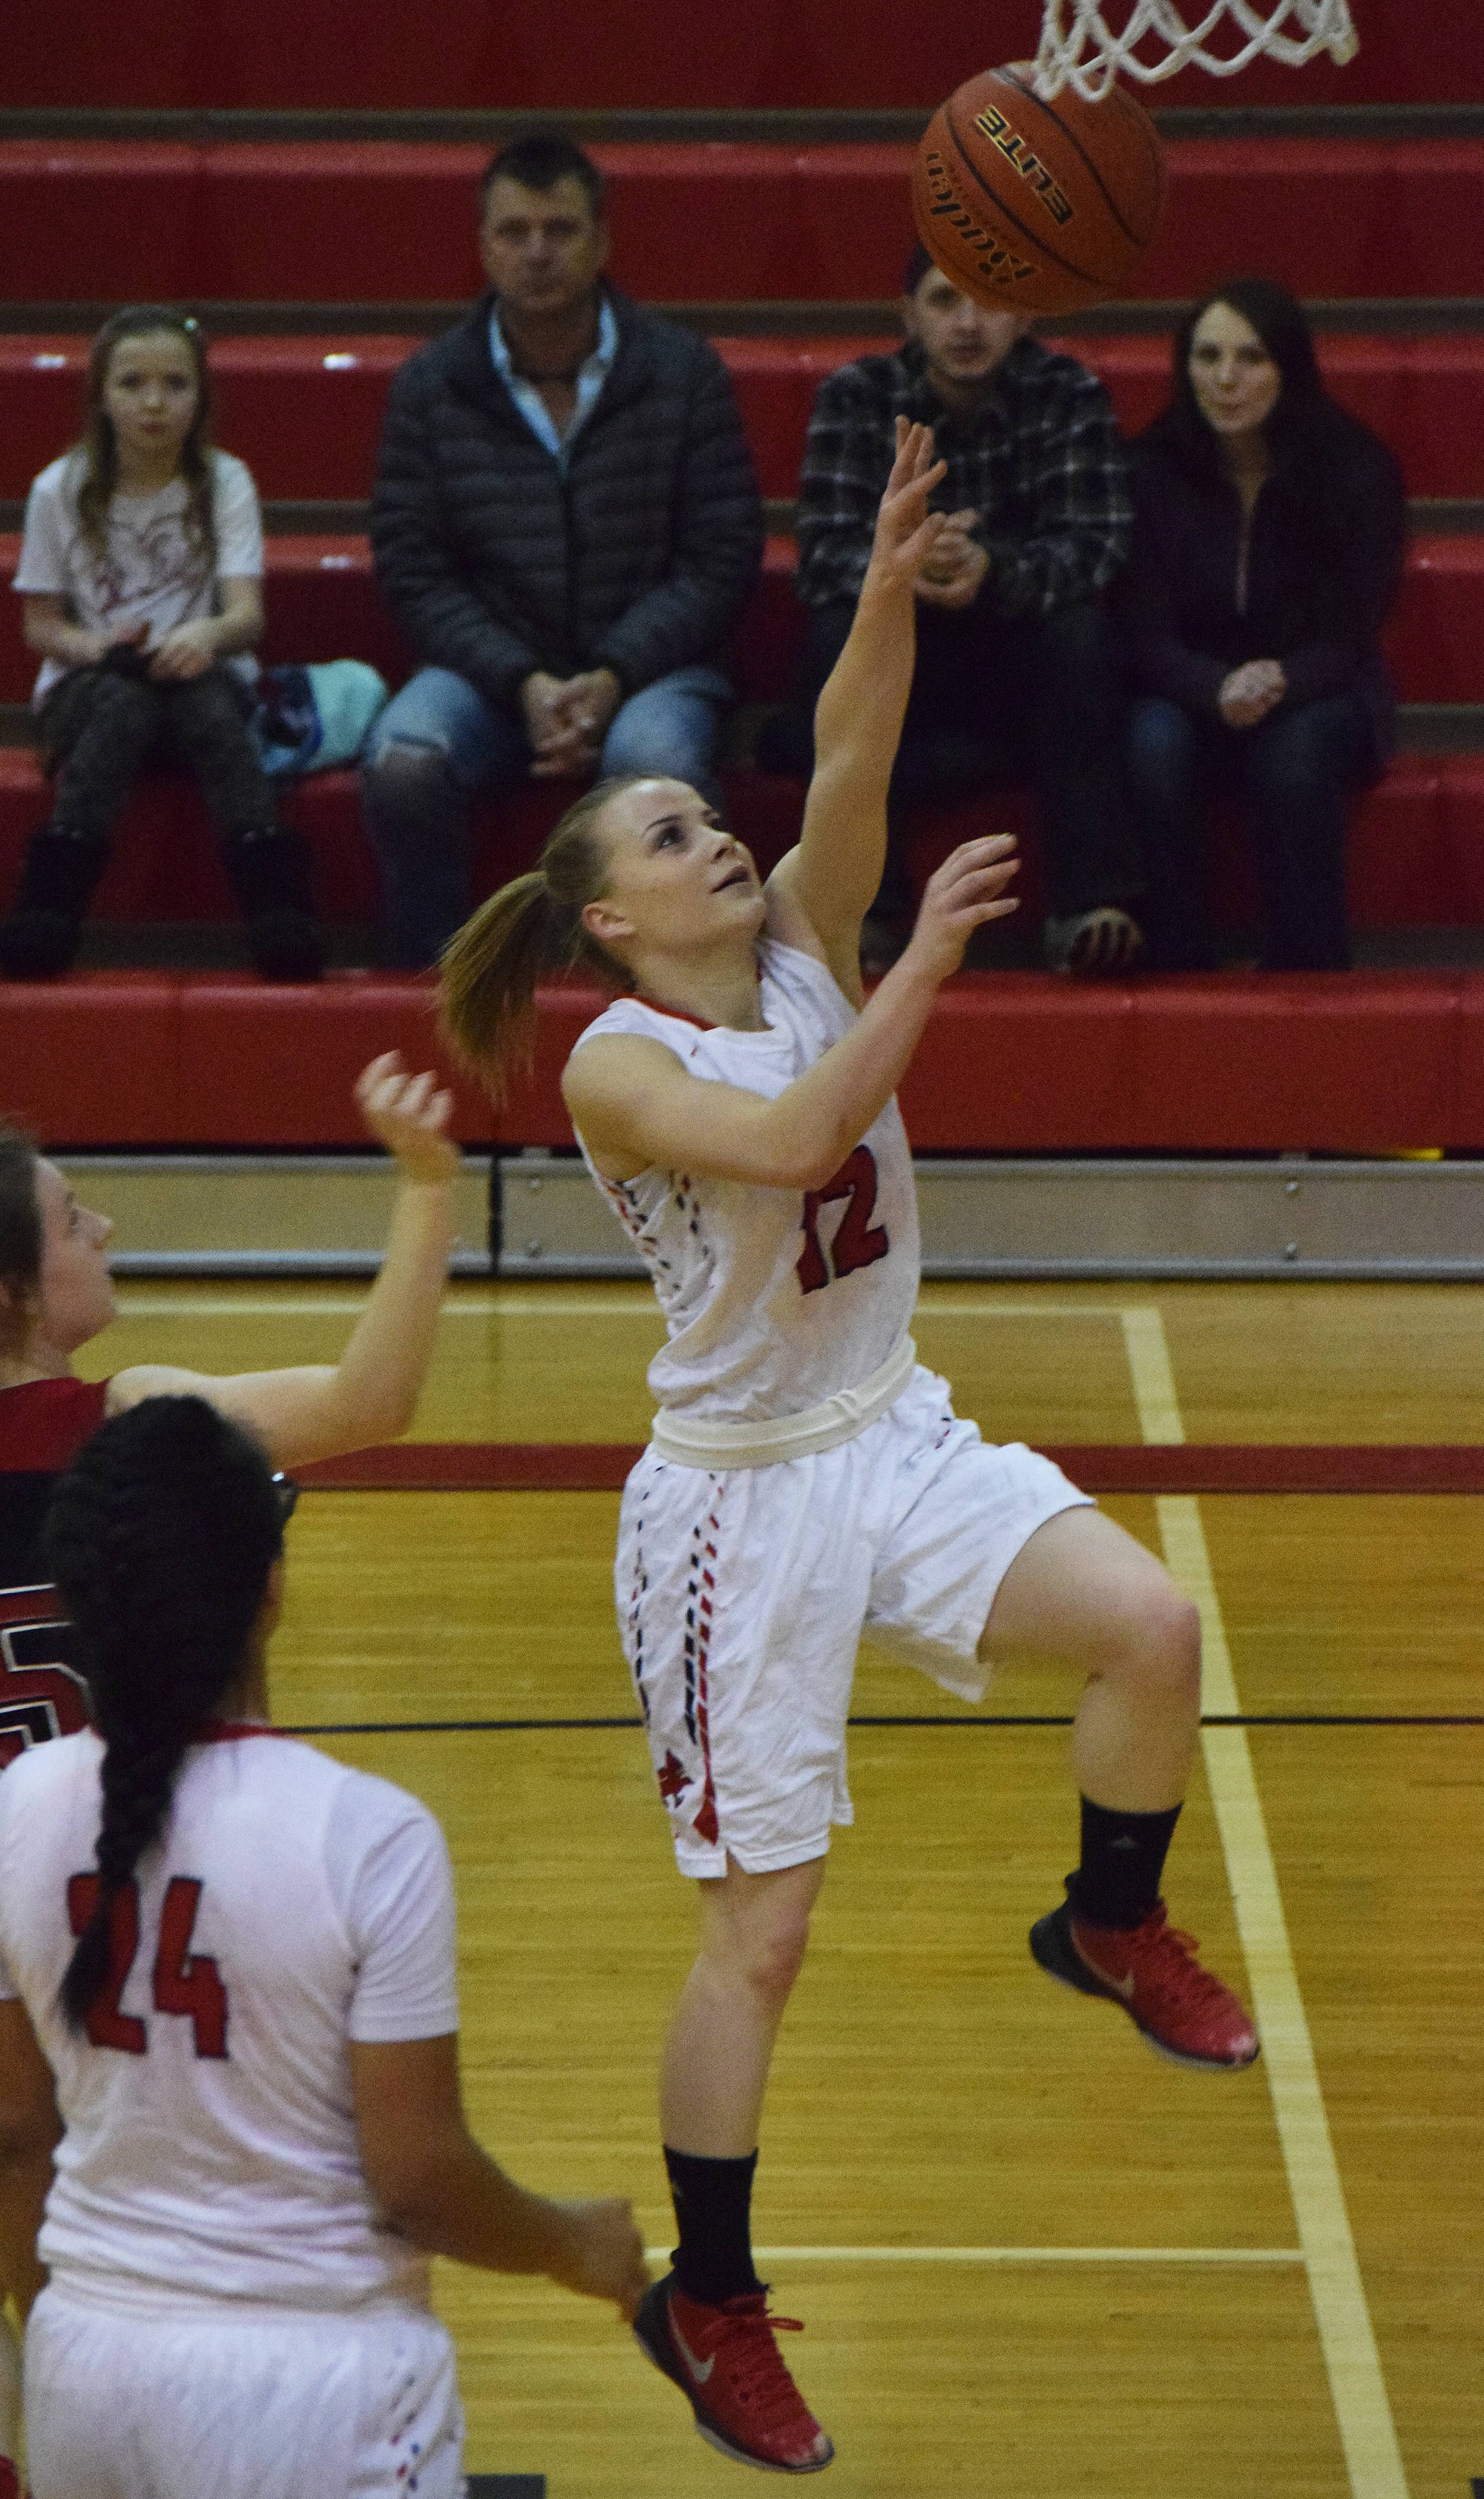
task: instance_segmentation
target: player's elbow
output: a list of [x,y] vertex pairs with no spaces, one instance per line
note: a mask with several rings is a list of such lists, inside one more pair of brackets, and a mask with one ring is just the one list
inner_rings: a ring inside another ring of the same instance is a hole
[[362,2147],[367,2181],[385,2225],[413,2245],[429,2253],[441,2253],[460,2205],[468,2149],[461,2127],[451,2139],[440,2130],[433,2139],[400,2146],[393,2156],[368,2158]]
[[341,1453],[400,1440],[410,1427],[417,1408],[420,1382],[394,1379],[357,1383],[352,1395],[341,1394],[336,1401],[333,1414],[327,1418],[327,1438],[334,1443],[334,1453]]
[[378,1400],[374,1419],[374,1429],[368,1434],[368,1439],[379,1442],[400,1440],[409,1429],[416,1413],[419,1392],[417,1384],[410,1384]]

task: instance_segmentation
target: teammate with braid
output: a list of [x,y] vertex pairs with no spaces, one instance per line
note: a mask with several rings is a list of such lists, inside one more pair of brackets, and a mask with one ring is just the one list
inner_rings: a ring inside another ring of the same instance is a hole
[[952,1412],[947,1384],[917,1365],[909,1326],[919,1282],[914,1175],[893,1090],[973,928],[1004,912],[1015,845],[1000,837],[967,843],[928,881],[912,943],[867,1002],[859,980],[859,930],[883,871],[887,794],[913,672],[915,585],[944,524],[927,503],[943,472],[925,430],[903,423],[850,637],[819,702],[815,769],[798,844],[761,886],[750,857],[693,788],[660,779],[610,784],[581,799],[553,835],[541,870],[492,896],[444,954],[445,1022],[493,1088],[520,1048],[538,972],[579,959],[623,994],[585,1029],[565,1070],[565,1096],[590,1168],[649,1267],[669,1334],[648,1376],[660,1404],[651,1444],[625,1487],[616,1570],[621,1627],[681,1871],[699,1879],[700,1941],[662,2053],[660,2112],[679,2235],[673,2273],[646,2295],[635,2325],[648,2355],[686,2393],[703,2436],[739,2460],[793,2474],[821,2470],[834,2451],[786,2369],[753,2264],[748,2218],[769,2059],[807,1941],[832,1824],[850,1821],[845,1730],[860,1632],[968,1699],[982,1698],[993,1660],[1016,1651],[1080,1659],[1088,1673],[1073,1745],[1081,1795],[1081,1857],[1064,1900],[1032,1930],[1034,1958],[1072,1989],[1113,1999],[1167,2053],[1209,2066],[1242,2067],[1259,2049],[1249,2016],[1167,1922],[1159,1886],[1197,1736],[1199,1618],[1153,1556],[1093,1509],[1049,1462],[1023,1447],[991,1448]]
[[429,2253],[498,2271],[538,2273],[633,2315],[647,2280],[631,2211],[621,2198],[560,2204],[517,2188],[468,2134],[460,2100],[451,1872],[438,1825],[412,1797],[275,1734],[268,1718],[267,1649],[282,1605],[282,1500],[258,1444],[201,1399],[162,1398],[106,1423],[56,1487],[43,1547],[68,1606],[94,1703],[97,1728],[30,1750],[0,1782],[0,2250],[30,2312],[24,2354],[28,2462],[34,2499],[452,2499],[463,2490],[463,2431],[450,2338],[428,2309]]
[[[0,1125],[0,1663],[9,1668],[5,1645],[22,1638],[30,1654],[27,1671],[0,1671],[0,1768],[48,1733],[76,1731],[86,1719],[81,1686],[59,1662],[58,1635],[46,1622],[55,1606],[30,1585],[41,1575],[35,1544],[52,1482],[105,1417],[159,1393],[193,1390],[253,1429],[281,1467],[400,1436],[408,1425],[431,1353],[447,1267],[458,1154],[446,1132],[452,1102],[432,1075],[409,1076],[394,1053],[367,1067],[355,1091],[370,1131],[397,1157],[401,1179],[383,1267],[339,1363],[212,1379],[158,1365],[135,1366],[97,1383],[77,1378],[72,1362],[114,1314],[107,1219],[78,1204],[63,1174],[20,1132]],[[0,2313],[0,2499],[16,2490],[19,2356],[14,2333]],[[0,2298],[20,2288],[0,2252]]]

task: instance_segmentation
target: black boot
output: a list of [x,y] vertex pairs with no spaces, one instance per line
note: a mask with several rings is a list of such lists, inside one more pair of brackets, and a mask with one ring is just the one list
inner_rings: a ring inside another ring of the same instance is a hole
[[324,941],[312,912],[307,843],[300,833],[274,826],[235,837],[223,845],[223,859],[248,925],[248,940],[254,965],[265,980],[299,984],[318,980],[325,966]]
[[110,854],[107,840],[48,825],[32,836],[12,916],[0,925],[0,972],[16,980],[54,978],[72,967],[80,948],[82,919]]

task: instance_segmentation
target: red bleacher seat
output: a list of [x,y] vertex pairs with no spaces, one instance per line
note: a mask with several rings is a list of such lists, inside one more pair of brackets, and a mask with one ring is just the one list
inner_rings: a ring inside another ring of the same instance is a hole
[[127,972],[78,976],[64,984],[24,987],[0,983],[0,1114],[28,1123],[46,1142],[128,1146],[148,1144],[172,1134],[178,1123],[178,983],[159,974]]
[[[482,147],[343,141],[178,147],[16,140],[0,143],[0,295],[21,303],[161,296],[323,302],[449,300],[474,291],[473,185],[487,153]],[[1473,140],[1178,140],[1168,148],[1169,199],[1161,233],[1138,275],[1141,292],[1173,298],[1202,290],[1263,234],[1263,266],[1305,297],[1467,296],[1478,284],[1477,236],[1484,223],[1484,144]],[[658,301],[878,300],[894,294],[913,234],[907,194],[912,149],[887,144],[807,148],[721,143],[597,146],[593,153],[613,176],[614,275],[635,294]]]
[[[395,687],[407,675],[412,660],[396,624],[377,594],[366,538],[348,536],[280,536],[269,541],[267,568],[268,631],[261,651],[266,663],[356,656],[376,665]],[[1384,638],[1403,700],[1484,701],[1484,537],[1460,533],[1418,536],[1409,548],[1401,601]],[[792,692],[803,623],[792,587],[793,542],[778,536],[768,541],[761,578],[732,634],[727,663],[741,699],[750,702],[785,700]],[[27,701],[38,665],[22,642],[18,601],[3,594],[17,562],[19,539],[13,534],[0,538],[0,703]]]
[[1398,1147],[1472,1142],[1460,1133],[1458,1087],[1460,976],[1400,972],[1392,974],[1218,975],[1152,981],[1136,992],[1137,1060],[1125,1144],[1147,1149],[1285,1151],[1312,1148],[1369,1155]]
[[[265,500],[359,500],[371,491],[387,383],[420,340],[400,335],[222,338],[210,347],[218,439],[246,462]],[[1484,430],[1476,421],[1484,388],[1484,336],[1465,331],[1419,337],[1321,333],[1320,364],[1340,401],[1389,441],[1401,458],[1411,494],[1436,498],[1484,496]],[[715,341],[732,375],[764,496],[792,499],[814,395],[825,374],[856,356],[890,351],[894,337],[742,337]],[[0,384],[8,418],[0,445],[0,498],[21,499],[32,477],[77,435],[87,342],[74,335],[0,335]],[[1080,357],[1105,380],[1125,432],[1137,432],[1165,404],[1171,352],[1166,335],[1067,336],[1048,341]]]
[[1128,985],[1075,985],[1032,973],[965,976],[944,988],[900,1089],[901,1108],[916,1151],[962,1152],[1113,1150],[1126,1145],[1137,1069],[1135,992]]
[[[1354,925],[1364,931],[1419,925],[1468,925],[1484,919],[1484,756],[1401,756],[1356,809],[1349,850],[1349,901]],[[236,912],[199,797],[184,775],[161,772],[144,777],[133,797],[96,899],[96,917],[111,922],[221,921]],[[378,909],[375,868],[360,826],[355,774],[334,770],[289,786],[285,810],[312,843],[318,906],[332,923],[370,923]],[[1027,797],[1020,792],[921,813],[911,836],[912,868],[919,886],[954,844],[987,828],[1016,830],[1027,843],[1019,889],[1028,921],[1044,907]],[[474,815],[473,879],[478,893],[531,865],[569,793],[542,782]],[[794,781],[744,769],[725,775],[728,819],[767,871],[796,836],[803,793]],[[26,839],[47,811],[48,794],[31,751],[0,747],[0,897],[13,892]],[[1250,863],[1232,813],[1218,818],[1217,902],[1227,925],[1247,926],[1256,916]]]
[[[1168,979],[1086,989],[1030,973],[961,976],[943,991],[902,1093],[909,1131],[920,1151],[1326,1151],[1365,1154],[1406,1147],[1484,1148],[1484,980],[1456,972]],[[392,1045],[425,1063],[436,1056],[429,982],[373,974],[336,974],[314,989],[270,988],[246,977],[84,974],[40,990],[0,985],[0,1056],[7,1106],[54,1146],[350,1146],[363,1141],[349,1089],[362,1063]],[[548,999],[534,1069],[497,1116],[468,1086],[458,1089],[457,1130],[466,1143],[571,1145],[556,1079],[585,1007],[580,995]]]
[[78,142],[20,139],[0,142],[0,296],[28,302],[79,298],[91,302],[174,301],[200,293],[196,238],[200,213],[201,151],[193,146],[162,142]]
[[442,1065],[456,1095],[455,1131],[465,1144],[487,1142],[496,1134],[490,1103],[480,1091],[454,1077],[435,1039],[436,996],[432,981],[346,971],[306,989],[274,989],[250,977],[196,975],[178,985],[177,1132],[181,1142],[207,1143],[272,1138],[285,1147],[360,1142],[364,1137],[351,1096],[355,1079],[372,1055],[396,1048],[412,1066]]
[[1459,534],[1417,535],[1408,549],[1401,598],[1385,635],[1387,653],[1403,699],[1474,704],[1484,698],[1484,536]]

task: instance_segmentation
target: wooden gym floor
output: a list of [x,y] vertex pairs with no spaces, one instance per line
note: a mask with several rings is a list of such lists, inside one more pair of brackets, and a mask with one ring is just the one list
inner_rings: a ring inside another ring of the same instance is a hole
[[[1484,2067],[1484,1502],[1468,1493],[1261,1494],[1110,1498],[1109,1510],[1169,1560],[1206,1610],[1209,1727],[1168,1881],[1174,1914],[1257,2002],[1267,2053],[1245,2076],[1198,2075],[1155,2059],[1113,2009],[1057,1991],[1029,1963],[1024,1931],[1054,1900],[1076,1849],[1065,1724],[1076,1691],[1064,1671],[1006,1672],[978,1715],[863,1649],[851,1763],[857,1825],[837,1836],[811,1958],[782,2035],[755,2215],[777,2307],[808,2323],[787,2353],[837,2445],[832,2499],[1463,2499],[1484,2469],[1484,2258],[1479,2074]],[[656,2048],[690,1945],[689,1889],[676,1877],[611,1618],[612,1493],[309,1492],[291,1529],[291,1602],[274,1655],[278,1717],[424,1797],[447,1828],[459,1878],[467,2093],[480,2132],[520,2178],[557,2192],[629,2191],[657,2253],[670,2236],[653,2113]],[[1472,1287],[926,1287],[917,1340],[989,1435],[1037,1443],[1466,1444],[1484,1437],[1484,1301]],[[549,2499],[697,2499],[746,2487],[607,2314],[546,2288],[439,2268],[438,2299],[459,2339],[473,2472],[546,2475]],[[648,1429],[642,1372],[660,1331],[642,1287],[456,1288],[416,1431],[425,1442],[629,1442]],[[343,1288],[130,1286],[93,1370],[159,1358],[224,1370],[333,1355],[359,1301]]]

